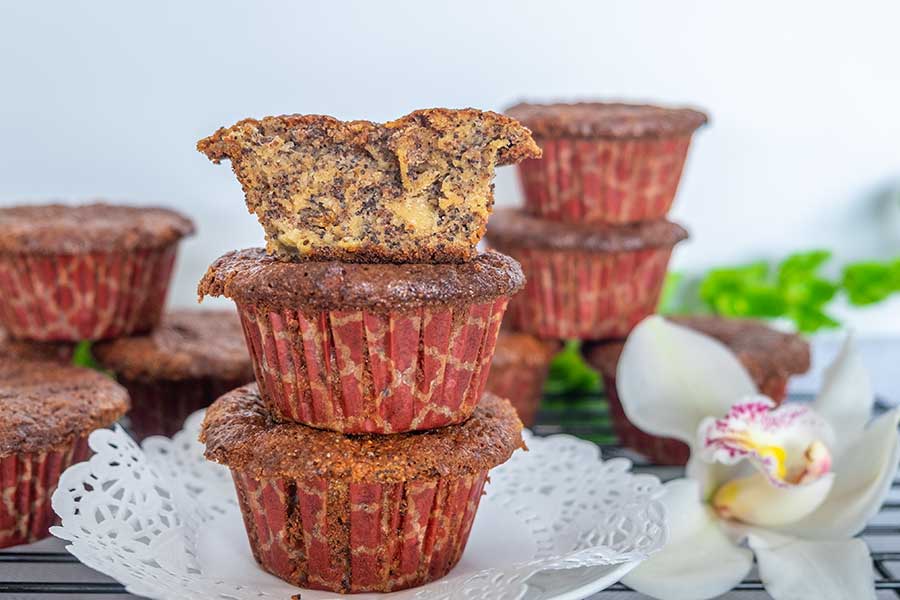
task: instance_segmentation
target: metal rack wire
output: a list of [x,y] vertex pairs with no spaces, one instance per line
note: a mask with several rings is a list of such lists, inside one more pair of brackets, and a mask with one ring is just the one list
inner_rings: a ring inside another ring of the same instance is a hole
[[[29,546],[0,550],[0,597],[9,597],[18,600],[61,600],[71,598],[87,600],[122,600],[137,598],[126,593],[124,586],[82,565],[64,549],[60,540],[48,539]],[[683,471],[678,467],[666,467],[650,464],[638,455],[618,446],[612,428],[606,403],[601,394],[555,395],[545,397],[534,432],[539,435],[567,433],[591,440],[600,446],[605,457],[624,456],[633,461],[636,471],[655,474],[665,481],[680,476]],[[895,479],[889,498],[882,511],[861,535],[870,546],[876,578],[876,591],[879,599],[900,598],[900,479]],[[725,597],[737,600],[769,598],[755,572]],[[642,598],[622,584],[617,584],[591,598],[591,600],[621,600]]]

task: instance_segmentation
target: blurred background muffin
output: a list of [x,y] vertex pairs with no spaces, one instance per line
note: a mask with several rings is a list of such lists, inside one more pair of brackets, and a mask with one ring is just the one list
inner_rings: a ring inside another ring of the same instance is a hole
[[0,324],[11,337],[39,341],[73,342],[111,338],[149,330],[157,323],[164,305],[175,260],[178,241],[195,230],[189,219],[171,210],[158,208],[142,208],[98,203],[78,206],[53,205],[28,205],[0,208]]
[[2,402],[0,413],[0,499],[0,547],[29,543],[48,536],[48,528],[57,521],[50,503],[61,473],[71,465],[87,459],[90,454],[86,438],[92,430],[113,425],[128,409],[128,395],[125,389],[106,376],[93,370],[61,365],[55,362],[5,359],[0,361],[0,398]]
[[238,317],[234,310],[215,310],[181,309],[165,313],[158,328],[147,334],[98,343],[93,348],[94,356],[101,367],[112,372],[131,395],[132,407],[128,414],[129,428],[138,441],[150,435],[171,436],[180,430],[186,417],[198,410],[206,407],[222,394],[253,380],[253,370]]
[[[785,399],[788,381],[791,376],[805,373],[810,367],[810,345],[799,335],[780,332],[759,321],[744,319],[733,319],[710,316],[674,316],[667,319],[716,339],[733,351],[747,370],[760,392],[778,403]],[[615,432],[622,443],[644,454],[659,464],[685,464],[690,452],[688,446],[677,440],[658,437],[641,431],[628,420],[619,401],[616,389],[616,370],[625,340],[589,344],[584,350],[587,362],[601,374]]]
[[544,384],[548,374],[550,362],[553,356],[561,347],[557,341],[543,341],[531,335],[502,329],[498,337],[485,390],[509,400],[518,413],[521,420],[527,428],[534,424],[542,397]]

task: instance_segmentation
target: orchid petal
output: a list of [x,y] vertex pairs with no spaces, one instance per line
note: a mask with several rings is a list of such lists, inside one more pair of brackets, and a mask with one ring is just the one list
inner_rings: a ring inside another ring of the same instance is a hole
[[838,355],[825,373],[823,387],[814,405],[816,411],[824,417],[831,425],[836,434],[836,444],[833,449],[837,456],[862,433],[871,415],[874,399],[874,393],[870,377],[856,348],[856,344],[852,335],[848,335]]
[[623,582],[639,592],[664,600],[702,600],[720,595],[730,590],[744,578],[752,567],[752,552],[736,545],[720,527],[716,517],[708,507],[700,501],[700,491],[697,482],[680,478],[666,485],[667,493],[662,499],[668,515],[669,541],[663,549],[640,564],[624,578]]
[[834,481],[834,474],[828,474],[808,484],[787,486],[775,486],[763,473],[754,473],[753,475],[729,481],[717,490],[711,502],[721,518],[732,519],[748,524],[763,527],[775,527],[795,522],[809,515],[825,502],[832,488]]
[[746,463],[740,463],[732,465],[720,463],[711,463],[701,458],[701,452],[693,449],[685,469],[685,477],[697,481],[700,487],[701,497],[705,500],[709,500],[714,492],[723,484],[733,479],[751,474],[754,469]]
[[833,440],[832,430],[825,420],[805,405],[792,403],[775,408],[775,403],[764,395],[744,399],[734,405],[724,417],[719,419],[709,417],[702,422],[698,431],[699,457],[707,462],[731,465],[747,460],[768,477],[774,486],[783,486],[814,480],[828,472],[832,463],[827,447]]
[[787,533],[809,539],[840,539],[854,536],[864,528],[866,523],[878,512],[889,491],[900,461],[900,437],[896,431],[900,420],[900,408],[896,408],[874,420],[852,446],[836,460],[834,467],[835,484],[826,501],[815,511],[807,517],[782,529]]
[[761,580],[774,600],[845,600],[849,598],[856,600],[875,600],[874,577],[869,551],[861,539],[850,539],[835,541],[811,541],[770,537],[761,537],[757,534],[750,534],[748,541],[756,556]]
[[633,330],[625,344],[617,369],[617,392],[628,419],[639,428],[651,434],[678,439],[689,444],[694,442],[698,425],[707,416],[725,414],[732,404],[744,396],[756,393],[756,388],[750,376],[732,352],[717,340],[682,326],[673,324],[656,315],[644,320]]

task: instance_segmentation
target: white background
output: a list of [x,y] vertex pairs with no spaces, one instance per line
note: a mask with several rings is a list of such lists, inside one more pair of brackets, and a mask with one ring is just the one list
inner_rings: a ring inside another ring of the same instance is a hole
[[[215,167],[193,149],[196,140],[243,117],[298,112],[384,120],[427,106],[502,108],[519,99],[622,98],[699,105],[712,114],[712,124],[697,135],[673,216],[691,229],[693,239],[676,253],[675,267],[691,269],[818,246],[835,249],[842,259],[900,254],[900,219],[888,216],[886,196],[900,175],[900,2],[715,2],[657,1],[585,2],[456,0],[452,2],[244,2],[159,0],[152,2],[7,2],[0,7],[0,203],[103,197],[125,202],[165,204],[190,214],[199,224],[199,235],[184,245],[172,299],[177,304],[193,303],[195,285],[208,263],[227,249],[260,244],[262,236],[227,165]],[[516,203],[519,193],[512,169],[502,169],[496,182],[499,203]]]

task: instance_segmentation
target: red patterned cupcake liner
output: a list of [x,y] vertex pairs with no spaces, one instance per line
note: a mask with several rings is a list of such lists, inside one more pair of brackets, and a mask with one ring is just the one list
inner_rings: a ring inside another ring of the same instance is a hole
[[543,394],[543,388],[548,374],[549,366],[540,367],[522,364],[501,366],[494,364],[491,369],[486,386],[487,391],[503,398],[508,399],[516,410],[522,423],[527,427],[534,425]]
[[80,255],[54,255],[0,254],[0,324],[12,337],[40,341],[67,341],[94,340],[118,337],[150,330],[158,323],[164,304],[178,246],[174,244],[163,248],[139,250],[125,253],[96,253]]
[[244,473],[232,471],[252,551],[258,563],[268,572],[297,586],[339,592],[386,592],[418,586],[446,575],[459,560],[465,548],[487,477],[487,472],[454,478],[420,479],[397,483],[349,483],[321,478],[300,480],[278,478],[258,480]]
[[91,455],[86,436],[77,439],[73,445],[62,450],[21,455],[10,455],[0,459],[0,548],[33,542],[49,536],[49,527],[57,523],[57,518],[51,507],[51,498],[57,486],[61,473],[72,464],[86,460]]
[[129,429],[137,441],[153,435],[172,436],[182,430],[185,419],[198,410],[207,407],[220,396],[249,382],[242,380],[225,381],[211,378],[168,381],[145,382],[119,378],[119,383],[127,389],[131,400],[131,408],[128,413]]
[[538,139],[543,152],[542,160],[527,159],[517,166],[524,193],[526,211],[535,216],[552,220],[577,223],[629,223],[663,218],[670,209],[676,193],[691,140],[691,135],[670,138],[622,139]]
[[261,394],[276,418],[346,433],[394,433],[435,428],[463,421],[472,414],[484,390],[499,329],[508,300],[507,296],[484,302],[459,306],[422,307],[382,315],[360,310],[309,312],[291,309],[278,310],[252,305],[238,306]]
[[520,262],[527,279],[525,289],[510,300],[508,317],[513,328],[544,338],[559,339],[597,339],[624,338],[638,322],[655,311],[664,280],[672,248],[667,246],[633,251],[604,253],[522,248],[504,250]]
[[[684,443],[675,439],[660,437],[644,432],[629,421],[619,400],[617,391],[615,378],[603,373],[604,387],[610,410],[610,414],[614,430],[621,444],[639,452],[656,464],[682,466],[686,464],[690,455],[690,448]],[[774,377],[767,380],[766,385],[760,389],[760,393],[767,395],[778,405],[784,400],[787,383],[787,378],[778,378]]]

